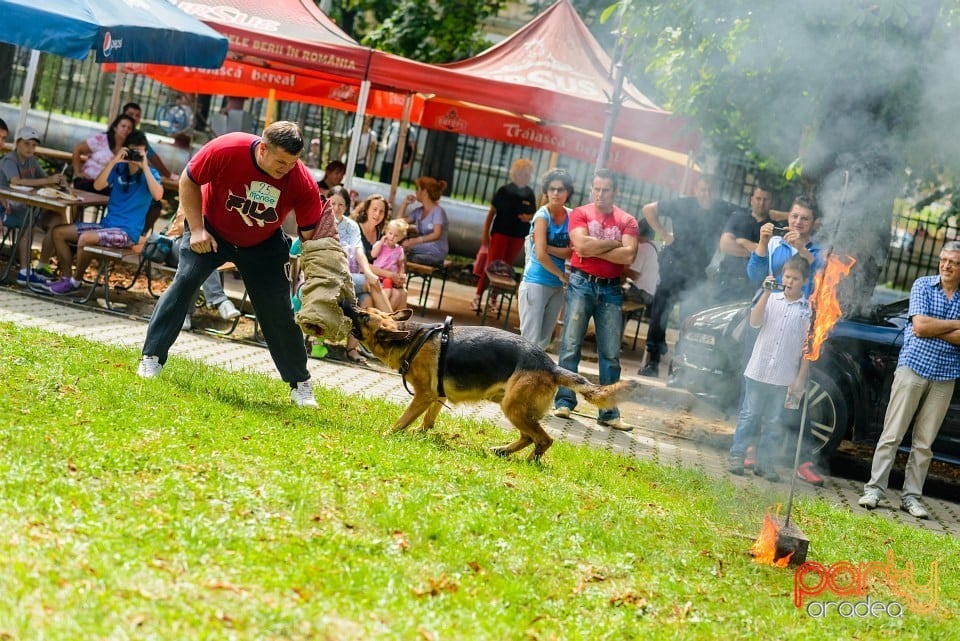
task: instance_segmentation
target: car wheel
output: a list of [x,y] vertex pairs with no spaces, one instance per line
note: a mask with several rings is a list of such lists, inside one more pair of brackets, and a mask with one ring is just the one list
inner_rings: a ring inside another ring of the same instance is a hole
[[812,445],[814,455],[825,460],[830,458],[846,435],[850,417],[847,399],[838,385],[831,377],[821,370],[812,369],[807,390],[808,401],[807,409],[809,436],[809,441]]

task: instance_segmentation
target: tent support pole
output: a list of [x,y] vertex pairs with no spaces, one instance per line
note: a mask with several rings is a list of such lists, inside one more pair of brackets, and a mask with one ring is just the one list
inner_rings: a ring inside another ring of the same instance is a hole
[[408,93],[405,98],[403,108],[394,160],[393,171],[390,188],[389,199],[391,206],[396,212],[396,205],[395,201],[400,172],[401,172],[403,163],[403,153],[405,148],[410,121],[410,116],[412,108],[413,97],[413,93]]
[[123,85],[125,80],[123,72],[120,69],[119,64],[114,75],[114,81],[108,114],[110,115],[108,119],[112,119],[114,115],[119,114],[121,103]]
[[31,50],[21,103],[17,131],[27,124],[27,118],[32,98],[34,84],[39,62],[40,51],[35,49]]
[[344,179],[344,185],[349,192],[351,188],[359,151],[359,146],[363,131],[363,124],[365,117],[366,107],[370,90],[370,81],[365,79],[361,82],[350,142],[348,149],[348,154],[346,166],[346,173]]

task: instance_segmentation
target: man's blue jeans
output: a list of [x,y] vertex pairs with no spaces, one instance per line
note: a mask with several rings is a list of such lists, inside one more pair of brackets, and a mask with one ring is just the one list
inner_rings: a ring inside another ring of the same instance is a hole
[[[581,355],[581,347],[590,319],[594,319],[599,366],[600,384],[611,384],[620,380],[620,347],[622,331],[622,291],[618,283],[600,285],[592,282],[579,273],[575,272],[570,275],[565,301],[564,323],[559,356],[559,366],[577,373]],[[575,391],[560,386],[555,398],[555,406],[575,409],[577,402]],[[599,410],[598,420],[611,420],[620,416],[619,409]]]
[[731,459],[743,460],[747,448],[755,437],[755,426],[759,424],[761,431],[760,442],[757,449],[757,462],[760,467],[770,467],[783,437],[782,416],[788,387],[768,384],[744,377],[744,391],[733,442],[729,455]]

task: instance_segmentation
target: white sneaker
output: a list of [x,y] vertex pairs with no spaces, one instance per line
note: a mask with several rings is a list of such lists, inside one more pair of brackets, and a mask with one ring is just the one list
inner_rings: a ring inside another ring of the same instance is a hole
[[219,314],[223,320],[232,320],[240,316],[242,314],[229,299],[221,303],[218,307]]
[[902,498],[901,506],[901,510],[906,512],[918,519],[928,519],[930,516],[918,497],[912,496],[907,496]]
[[155,356],[143,356],[137,370],[138,377],[149,379],[158,377],[160,374],[163,366],[159,362],[159,357]]
[[570,418],[571,414],[571,408],[564,406],[557,406],[553,411],[553,415],[560,418]]
[[875,509],[878,505],[881,498],[880,495],[875,492],[869,491],[865,491],[865,492],[858,501],[859,505],[869,510]]
[[302,407],[311,407],[316,408],[318,405],[315,399],[312,387],[312,382],[309,380],[297,383],[296,387],[291,389],[290,396],[292,402],[296,405]]
[[182,324],[182,331],[186,331],[191,329],[192,325],[190,315],[186,316]]

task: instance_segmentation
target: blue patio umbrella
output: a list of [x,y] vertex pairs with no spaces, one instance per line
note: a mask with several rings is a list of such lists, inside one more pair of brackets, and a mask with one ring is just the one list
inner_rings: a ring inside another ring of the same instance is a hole
[[3,16],[0,41],[34,50],[28,70],[18,128],[25,123],[37,65],[39,51],[76,59],[85,59],[92,49],[98,62],[137,62],[208,68],[220,68],[227,54],[228,39],[210,27],[180,10],[168,0],[0,0],[0,16]]
[[3,17],[3,26],[0,30],[0,41],[75,59],[84,59],[92,49],[98,62],[139,62],[209,68],[220,68],[227,52],[228,40],[210,27],[185,13],[166,0],[0,0],[0,13]]

